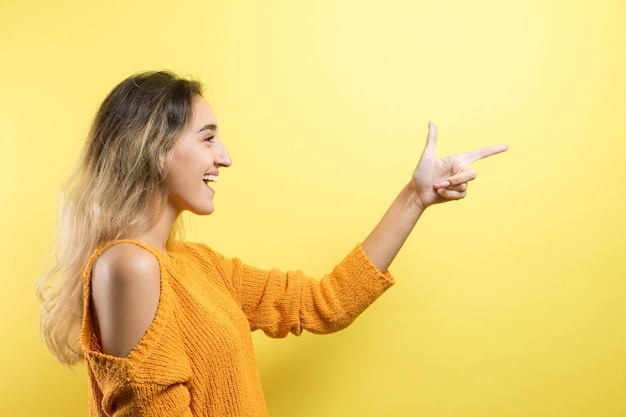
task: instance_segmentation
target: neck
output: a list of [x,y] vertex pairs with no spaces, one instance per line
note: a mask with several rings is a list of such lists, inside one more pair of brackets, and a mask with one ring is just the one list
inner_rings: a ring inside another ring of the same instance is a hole
[[175,211],[168,207],[163,213],[157,222],[152,226],[146,230],[133,236],[132,238],[154,247],[163,253],[167,252],[166,248],[168,240],[171,234],[173,226],[180,213]]

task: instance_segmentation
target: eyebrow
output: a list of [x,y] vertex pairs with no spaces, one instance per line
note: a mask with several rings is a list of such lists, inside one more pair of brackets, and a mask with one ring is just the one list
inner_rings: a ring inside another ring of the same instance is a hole
[[217,130],[217,125],[213,124],[208,124],[204,126],[197,132],[199,133],[203,132],[207,130]]

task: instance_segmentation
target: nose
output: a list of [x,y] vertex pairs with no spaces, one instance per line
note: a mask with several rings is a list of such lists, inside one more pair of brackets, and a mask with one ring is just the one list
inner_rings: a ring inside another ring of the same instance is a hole
[[215,158],[214,160],[216,165],[224,167],[229,167],[232,165],[232,161],[228,152],[226,148],[220,140],[219,145],[219,146],[216,153],[215,154]]

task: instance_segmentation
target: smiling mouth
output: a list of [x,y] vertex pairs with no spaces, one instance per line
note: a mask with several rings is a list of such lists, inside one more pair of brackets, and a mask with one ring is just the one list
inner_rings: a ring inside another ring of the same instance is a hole
[[218,182],[218,177],[215,175],[205,175],[203,176],[203,180],[207,185],[211,182]]

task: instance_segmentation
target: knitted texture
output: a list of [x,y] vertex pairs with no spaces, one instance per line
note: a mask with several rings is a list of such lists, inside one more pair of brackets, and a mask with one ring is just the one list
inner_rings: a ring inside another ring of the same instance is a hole
[[[304,330],[320,334],[334,332],[347,326],[394,282],[390,274],[378,272],[358,244],[330,273],[319,280],[308,278],[299,271],[262,270],[245,265],[237,258],[229,259],[200,244],[184,242],[177,243],[167,255],[138,241],[120,240],[103,245],[95,252],[84,269],[83,280],[84,313],[81,337],[89,379],[89,416],[160,416],[264,417],[267,411],[252,345],[251,330],[261,330],[271,337],[285,337],[289,332],[298,335]],[[159,303],[154,320],[140,341],[125,359],[103,354],[93,324],[91,309],[91,270],[94,262],[108,247],[122,242],[133,243],[151,252],[159,262],[161,286]]]

